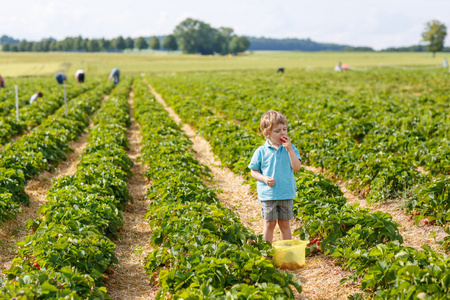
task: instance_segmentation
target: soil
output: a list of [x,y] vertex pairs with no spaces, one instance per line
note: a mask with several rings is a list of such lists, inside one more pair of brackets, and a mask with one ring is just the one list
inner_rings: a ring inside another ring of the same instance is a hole
[[113,299],[121,300],[126,299],[155,299],[156,294],[159,290],[157,286],[152,286],[144,268],[144,264],[145,260],[152,248],[150,245],[150,237],[151,229],[144,216],[148,209],[150,201],[146,197],[146,192],[149,187],[146,183],[144,175],[147,167],[142,165],[138,158],[141,154],[141,141],[140,128],[139,124],[135,122],[133,115],[133,103],[132,98],[133,94],[130,94],[129,102],[131,119],[132,123],[127,132],[127,137],[130,144],[130,149],[128,155],[134,163],[132,169],[133,175],[128,181],[127,185],[131,195],[134,199],[133,203],[128,204],[123,212],[124,224],[120,239],[114,241],[117,246],[115,254],[119,261],[119,265],[115,268],[115,274],[106,284],[109,296]]

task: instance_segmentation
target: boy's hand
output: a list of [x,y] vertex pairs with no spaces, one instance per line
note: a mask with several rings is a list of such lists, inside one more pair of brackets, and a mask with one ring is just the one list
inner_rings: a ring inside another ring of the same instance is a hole
[[273,187],[274,183],[275,183],[275,179],[271,177],[267,176],[266,175],[265,182],[269,187]]
[[290,139],[291,138],[285,137],[281,137],[282,145],[287,151],[289,151],[293,149],[292,146]]

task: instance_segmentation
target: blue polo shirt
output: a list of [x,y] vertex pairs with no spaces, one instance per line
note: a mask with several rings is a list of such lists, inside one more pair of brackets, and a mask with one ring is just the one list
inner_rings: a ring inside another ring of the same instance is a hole
[[[265,183],[261,181],[257,181],[258,201],[275,200],[283,200],[296,198],[296,184],[293,170],[291,166],[289,155],[286,149],[280,145],[281,146],[277,150],[269,144],[269,140],[266,140],[265,144],[257,148],[253,155],[250,163],[248,167],[253,170],[259,171],[262,175],[271,177],[275,179],[275,183],[273,187],[270,187]],[[300,155],[296,147],[292,145],[294,151],[299,160],[301,160]]]

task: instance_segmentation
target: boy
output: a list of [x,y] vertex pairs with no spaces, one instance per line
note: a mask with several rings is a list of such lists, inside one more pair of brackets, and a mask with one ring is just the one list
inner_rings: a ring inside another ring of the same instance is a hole
[[261,116],[260,127],[267,140],[264,145],[259,147],[255,152],[248,167],[251,169],[251,176],[257,180],[257,184],[258,200],[261,201],[261,214],[265,221],[263,232],[263,237],[272,244],[274,230],[277,222],[281,232],[281,238],[284,240],[291,239],[291,234],[290,221],[293,217],[293,200],[296,196],[296,184],[294,176],[294,171],[298,171],[301,166],[301,161],[299,152],[287,136],[287,120],[281,113],[271,110]]
[[30,99],[30,104],[34,103],[32,102],[37,102],[38,98],[42,98],[43,97],[43,93],[42,92],[38,92],[38,93],[33,94]]

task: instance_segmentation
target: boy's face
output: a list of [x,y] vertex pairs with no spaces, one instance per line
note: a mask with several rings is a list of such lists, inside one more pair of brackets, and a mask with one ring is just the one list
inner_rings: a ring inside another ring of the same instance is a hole
[[287,135],[287,124],[277,124],[273,126],[271,132],[267,134],[265,134],[266,138],[268,138],[272,144],[279,145],[283,143],[281,140],[282,137],[286,137]]

